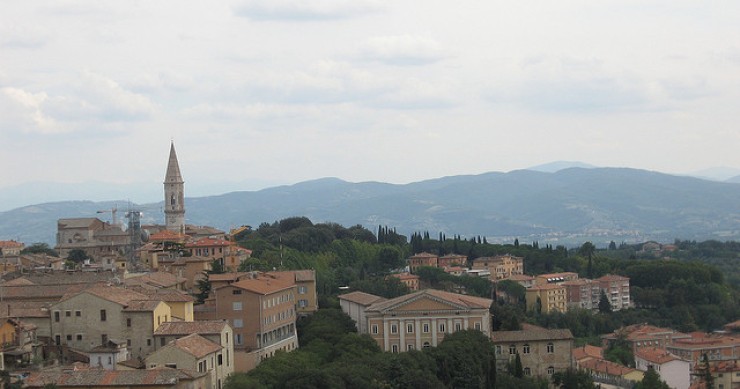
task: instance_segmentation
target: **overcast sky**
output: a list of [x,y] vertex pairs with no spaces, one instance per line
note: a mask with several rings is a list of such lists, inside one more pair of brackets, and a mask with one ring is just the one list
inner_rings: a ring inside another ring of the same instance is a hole
[[740,2],[735,0],[706,2],[677,0],[489,1],[328,0],[200,1],[4,0],[0,14],[0,188],[32,181],[141,183],[151,182],[159,192],[164,176],[170,139],[174,139],[186,185],[203,186],[234,182],[246,189],[331,176],[355,182],[368,180],[401,183],[449,175],[513,170],[558,160],[579,160],[599,166],[633,167],[679,174],[717,166],[740,168]]

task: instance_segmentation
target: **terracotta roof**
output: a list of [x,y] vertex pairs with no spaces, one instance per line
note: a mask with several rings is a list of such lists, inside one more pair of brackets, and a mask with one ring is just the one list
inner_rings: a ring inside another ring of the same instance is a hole
[[203,376],[208,373],[200,373],[178,369],[120,370],[112,370],[93,369],[70,372],[49,371],[39,372],[32,372],[30,376],[24,380],[24,387],[42,387],[51,382],[55,383],[58,387],[92,387],[117,386],[124,387],[148,385],[153,386],[171,387],[180,380],[190,380],[194,378]]
[[603,359],[603,348],[590,345],[587,344],[583,346],[573,349],[572,354],[574,360],[579,361],[590,358]]
[[58,226],[65,228],[88,228],[92,224],[97,221],[101,223],[103,222],[97,218],[67,218],[63,219],[58,219]]
[[690,335],[681,333],[669,328],[662,328],[646,324],[635,324],[616,330],[614,333],[605,335],[606,338],[613,338],[624,334],[629,341],[651,340],[657,337],[663,338],[667,335],[671,335],[671,339],[682,338],[690,338]]
[[221,239],[216,239],[208,237],[206,238],[202,238],[194,242],[185,245],[186,248],[206,247],[210,247],[217,246],[226,247],[232,245],[232,243],[228,241]]
[[417,275],[406,273],[400,273],[396,274],[392,274],[390,275],[401,280],[410,280],[417,279],[417,281],[420,277]]
[[188,322],[184,321],[180,322],[167,322],[163,323],[155,330],[154,335],[181,335],[198,334],[202,335],[219,334],[223,331],[224,327],[228,326],[227,321],[215,320],[210,320],[206,321],[198,321]]
[[14,279],[6,282],[1,285],[6,286],[21,286],[32,285],[36,285],[36,284],[29,280],[25,278],[21,277],[21,278]]
[[158,300],[130,300],[124,310],[126,311],[139,312],[152,311],[156,310],[159,305],[163,303],[162,301]]
[[13,240],[5,241],[0,240],[0,248],[23,248],[24,244]]
[[205,338],[198,334],[192,334],[172,341],[167,345],[181,350],[197,358],[201,358],[205,356],[216,352],[222,349],[223,347]]
[[627,277],[616,275],[609,274],[596,279],[596,281],[629,281],[629,278]]
[[421,252],[423,253],[419,253],[415,254],[409,258],[436,258],[439,256],[426,252]]
[[101,282],[108,282],[112,281],[117,277],[116,273],[110,271],[92,272],[83,272],[81,271],[69,272],[61,270],[46,272],[37,272],[26,274],[22,277],[37,285],[59,285],[82,284],[93,284]]
[[515,274],[510,276],[506,279],[513,281],[530,281],[535,279],[535,277],[523,274]]
[[151,242],[160,241],[158,242],[169,241],[175,241],[173,242],[185,241],[187,238],[187,236],[170,230],[164,230],[157,232],[150,235],[149,240]]
[[422,297],[427,296],[459,306],[465,309],[489,309],[493,301],[489,299],[454,293],[431,289],[425,289],[416,292],[394,298],[389,300],[376,302],[366,309],[369,311],[383,311],[388,309]]
[[16,301],[19,300],[32,300],[55,301],[61,299],[66,293],[73,293],[82,290],[91,286],[90,284],[74,284],[72,285],[33,285],[11,286],[0,286],[4,299]]
[[294,270],[290,271],[272,271],[263,274],[268,275],[273,275],[287,280],[296,281],[315,281],[315,271],[311,270]]
[[155,289],[143,289],[137,290],[137,291],[146,295],[151,299],[163,301],[167,303],[176,302],[187,302],[194,301],[193,297],[186,293],[178,290],[157,288]]
[[288,280],[275,276],[271,277],[268,275],[261,275],[256,278],[250,279],[243,279],[228,285],[230,286],[250,291],[251,292],[266,295],[282,290],[290,288],[295,286],[295,284],[292,280]]
[[211,274],[209,274],[209,281],[235,281],[243,277],[247,276],[251,276],[251,273],[245,272],[238,272],[234,273]]
[[48,308],[51,303],[45,302],[27,301],[29,302],[6,302],[0,305],[0,317],[27,318],[46,318],[50,317],[49,310]]
[[493,331],[491,338],[493,342],[512,342],[533,341],[556,340],[564,340],[573,339],[573,335],[569,329],[542,329],[538,330],[506,331]]
[[606,374],[607,375],[616,376],[620,376],[622,377],[638,370],[631,368],[609,361],[601,359],[589,359],[579,363],[579,368]]
[[671,354],[664,349],[661,349],[653,347],[648,347],[644,348],[637,348],[633,356],[641,358],[649,362],[660,365],[676,360],[681,360],[676,355]]
[[129,284],[134,284],[138,282],[144,283],[164,288],[173,287],[186,281],[184,277],[179,277],[174,274],[162,271],[157,272],[152,272],[140,274],[136,274],[124,280],[124,283]]
[[355,291],[345,294],[339,295],[338,298],[362,305],[369,306],[376,302],[381,301],[385,301],[386,299],[382,297],[359,291]]
[[87,293],[124,306],[128,305],[131,301],[140,300],[148,300],[147,296],[141,293],[136,292],[132,290],[113,286],[93,286],[82,291],[65,295],[60,301],[64,301],[83,293]]

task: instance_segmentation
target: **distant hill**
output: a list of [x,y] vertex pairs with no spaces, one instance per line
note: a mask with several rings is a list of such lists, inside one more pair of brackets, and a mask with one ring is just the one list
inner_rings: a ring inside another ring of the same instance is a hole
[[527,170],[537,171],[541,172],[554,173],[564,169],[573,168],[586,168],[584,169],[596,168],[596,166],[581,162],[575,161],[556,161],[531,167],[526,169]]
[[731,183],[740,183],[740,175],[729,178],[724,182]]
[[[629,243],[648,240],[671,241],[675,238],[696,239],[740,240],[740,185],[624,168],[568,168],[554,173],[526,170],[465,176],[453,176],[402,185],[373,182],[351,183],[335,178],[327,178],[250,192],[232,192],[221,195],[186,199],[187,222],[226,229],[246,224],[254,226],[292,216],[306,216],[315,222],[332,221],[347,226],[361,224],[373,230],[379,225],[388,225],[405,234],[417,231],[441,232],[466,236],[486,236],[489,241],[535,240],[557,244],[578,244],[591,239],[600,247],[610,240]],[[110,208],[114,202],[60,202],[24,207],[0,213],[0,238],[18,238],[26,242],[44,241],[53,244],[57,218],[93,216],[96,210]],[[147,222],[163,221],[159,204],[148,204]]]

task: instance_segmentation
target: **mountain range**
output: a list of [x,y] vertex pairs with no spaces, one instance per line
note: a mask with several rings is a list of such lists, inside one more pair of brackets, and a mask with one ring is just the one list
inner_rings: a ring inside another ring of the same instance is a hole
[[[186,198],[187,223],[212,226],[226,230],[243,225],[254,226],[292,216],[306,216],[315,222],[331,221],[347,226],[361,224],[374,231],[379,225],[394,227],[406,235],[416,231],[429,231],[432,237],[441,232],[447,235],[484,236],[490,241],[508,242],[514,239],[572,245],[591,240],[600,247],[612,240],[631,243],[652,240],[670,242],[677,239],[701,239],[740,240],[740,184],[720,182],[634,169],[615,168],[575,167],[552,172],[529,170],[453,176],[400,185],[376,182],[351,183],[335,178],[326,178],[254,191],[232,192],[215,196]],[[43,242],[54,244],[57,218],[96,217],[110,221],[110,215],[97,213],[117,206],[121,217],[127,207],[125,201],[63,201],[22,207],[0,213],[0,239],[18,239],[26,243]],[[143,223],[162,223],[161,203],[132,205],[144,212]]]

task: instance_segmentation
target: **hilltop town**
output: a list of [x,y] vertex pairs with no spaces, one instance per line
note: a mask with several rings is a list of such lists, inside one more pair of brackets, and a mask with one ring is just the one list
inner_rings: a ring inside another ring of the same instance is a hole
[[[653,388],[654,382],[672,388],[732,388],[740,386],[740,326],[735,273],[719,271],[719,265],[695,262],[679,258],[699,246],[695,241],[666,245],[650,242],[635,247],[615,244],[601,251],[588,242],[576,249],[531,243],[489,244],[484,237],[430,237],[427,231],[408,238],[383,225],[375,233],[359,225],[350,228],[296,217],[226,231],[186,223],[185,185],[173,142],[170,148],[164,179],[164,225],[142,225],[139,209],[120,210],[128,224],[119,223],[119,209],[100,210],[112,218],[59,218],[56,245],[0,240],[0,331],[3,340],[0,361],[4,386],[127,388],[135,385],[158,388],[319,387],[356,387],[364,383],[372,387],[574,387]],[[376,367],[350,377],[357,368],[368,364]],[[311,385],[296,380],[312,377]]]

